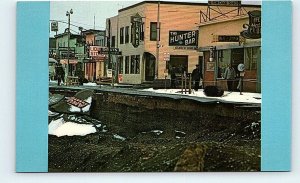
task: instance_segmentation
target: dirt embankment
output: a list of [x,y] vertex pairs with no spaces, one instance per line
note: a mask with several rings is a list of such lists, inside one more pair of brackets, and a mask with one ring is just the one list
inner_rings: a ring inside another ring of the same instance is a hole
[[49,171],[58,172],[139,172],[144,171],[149,172],[182,171],[260,171],[260,111],[256,109],[244,108],[231,104],[203,103],[187,100],[177,100],[166,98],[158,98],[110,93],[96,93],[93,98],[90,116],[104,123],[108,131],[103,131],[85,136],[61,137],[49,136]]

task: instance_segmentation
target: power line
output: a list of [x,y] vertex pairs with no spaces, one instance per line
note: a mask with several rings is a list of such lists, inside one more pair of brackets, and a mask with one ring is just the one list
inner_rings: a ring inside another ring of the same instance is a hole
[[[68,24],[68,22],[60,20],[50,20],[50,22],[56,21],[61,23]],[[75,27],[80,28],[80,27],[84,30],[89,30],[87,29],[86,29],[80,26],[73,24],[70,23],[70,25],[74,26]]]
[[[84,25],[91,27],[93,26],[93,25],[82,23],[74,21],[71,21],[71,22],[79,24]],[[106,27],[104,27],[95,25],[97,26],[95,27],[104,28]]]

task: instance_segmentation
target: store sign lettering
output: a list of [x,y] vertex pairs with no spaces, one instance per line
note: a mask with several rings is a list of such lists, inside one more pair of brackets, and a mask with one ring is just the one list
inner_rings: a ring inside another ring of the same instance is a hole
[[245,30],[240,33],[244,38],[251,39],[257,39],[261,38],[261,11],[256,10],[254,11],[248,12],[249,18],[249,24],[245,24],[244,23],[243,28],[247,30]]
[[208,3],[209,6],[239,6],[241,5],[241,1],[235,1],[229,0],[225,1],[227,0],[223,1],[213,1],[209,0]]
[[169,31],[169,46],[198,46],[198,31],[196,30],[193,30],[189,31]]
[[240,36],[236,35],[218,35],[218,42],[239,42],[240,40]]

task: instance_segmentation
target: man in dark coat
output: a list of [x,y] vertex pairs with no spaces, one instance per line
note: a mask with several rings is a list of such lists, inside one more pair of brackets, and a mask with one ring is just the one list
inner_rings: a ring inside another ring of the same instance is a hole
[[202,74],[198,64],[197,63],[196,67],[192,72],[192,80],[194,83],[194,90],[197,91],[198,91],[199,87],[200,79],[202,78]]
[[64,77],[65,73],[63,68],[61,64],[62,63],[58,63],[55,68],[56,75],[58,82],[58,86],[60,86],[62,80],[63,81],[64,81]]

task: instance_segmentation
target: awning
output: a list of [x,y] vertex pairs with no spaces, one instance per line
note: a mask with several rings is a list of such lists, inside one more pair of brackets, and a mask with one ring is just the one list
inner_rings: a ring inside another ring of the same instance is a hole
[[[69,64],[77,64],[78,62],[78,60],[76,59],[69,59]],[[61,58],[60,63],[65,65],[68,64],[68,60],[66,59],[62,59]]]
[[58,61],[52,58],[49,58],[49,63],[57,63]]

